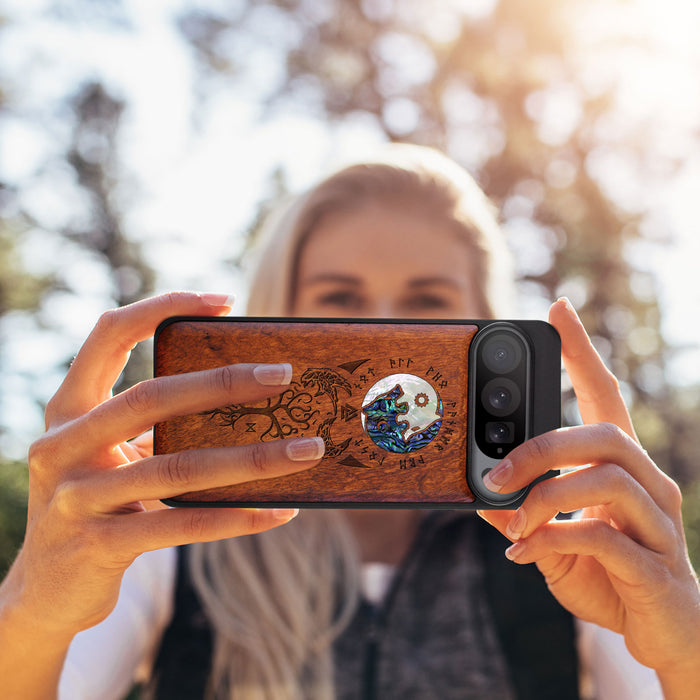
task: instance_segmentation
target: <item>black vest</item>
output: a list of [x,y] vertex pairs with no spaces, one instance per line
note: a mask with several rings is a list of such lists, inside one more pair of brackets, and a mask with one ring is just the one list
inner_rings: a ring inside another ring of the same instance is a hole
[[[573,618],[551,595],[535,565],[515,565],[502,554],[510,542],[474,514],[442,511],[428,515],[382,609],[363,604],[334,647],[338,699],[374,700],[397,697],[424,700],[471,697],[488,698],[514,697],[520,700],[579,700]],[[165,632],[154,670],[151,692],[154,698],[191,700],[203,697],[210,668],[213,644],[211,628],[190,579],[186,560],[187,547],[180,548],[173,620]],[[495,652],[478,648],[482,637],[459,636],[464,632],[461,615],[472,621],[476,607],[483,608],[476,627],[494,631]],[[498,675],[478,692],[474,686],[482,670],[472,665],[483,666],[483,675]],[[482,652],[481,661],[473,661],[468,650]],[[462,561],[469,546],[472,560]],[[483,598],[483,605],[477,606],[476,598]]]

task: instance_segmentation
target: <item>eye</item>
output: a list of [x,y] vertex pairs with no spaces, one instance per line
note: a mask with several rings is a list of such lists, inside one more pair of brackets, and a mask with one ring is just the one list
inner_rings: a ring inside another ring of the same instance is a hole
[[348,310],[349,309],[357,309],[362,308],[364,301],[360,294],[352,290],[336,290],[320,295],[317,299],[317,303],[322,306]]

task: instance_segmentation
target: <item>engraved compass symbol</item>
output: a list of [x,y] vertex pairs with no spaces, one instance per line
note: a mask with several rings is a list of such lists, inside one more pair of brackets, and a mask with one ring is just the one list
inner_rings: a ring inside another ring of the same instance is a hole
[[437,435],[442,424],[443,410],[442,400],[431,384],[424,379],[412,374],[401,373],[385,376],[374,384],[368,391],[362,403],[361,418],[363,429],[376,445],[388,451],[399,453],[405,453],[421,449],[431,442]]

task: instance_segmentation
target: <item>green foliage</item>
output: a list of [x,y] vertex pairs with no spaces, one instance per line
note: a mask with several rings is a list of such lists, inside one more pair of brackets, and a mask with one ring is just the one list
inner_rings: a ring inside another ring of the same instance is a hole
[[35,309],[40,299],[51,286],[51,279],[47,277],[38,277],[27,273],[22,267],[17,248],[17,243],[21,238],[21,231],[13,227],[12,222],[5,222],[0,219],[0,316],[10,310],[31,310]]
[[700,479],[699,479],[684,489],[683,512],[683,516],[688,548],[693,565],[696,571],[700,571]]
[[0,578],[2,578],[14,559],[23,539],[26,525],[27,496],[28,488],[28,476],[26,464],[19,462],[0,461]]

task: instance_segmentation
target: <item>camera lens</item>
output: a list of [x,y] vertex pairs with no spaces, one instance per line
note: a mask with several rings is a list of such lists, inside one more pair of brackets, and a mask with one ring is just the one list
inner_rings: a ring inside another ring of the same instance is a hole
[[516,368],[520,362],[522,357],[522,350],[519,342],[512,336],[502,333],[498,333],[486,341],[482,354],[483,360],[488,369],[496,373],[502,374],[510,372]]
[[486,424],[486,438],[487,442],[492,443],[503,444],[512,443],[514,439],[514,424],[511,422],[490,422]]
[[512,396],[506,387],[498,387],[492,391],[489,396],[489,402],[492,407],[497,410],[502,410],[510,405]]
[[486,383],[481,393],[481,400],[484,407],[490,414],[500,417],[506,416],[516,411],[520,404],[521,400],[521,393],[516,383],[509,379],[504,377],[497,377]]

